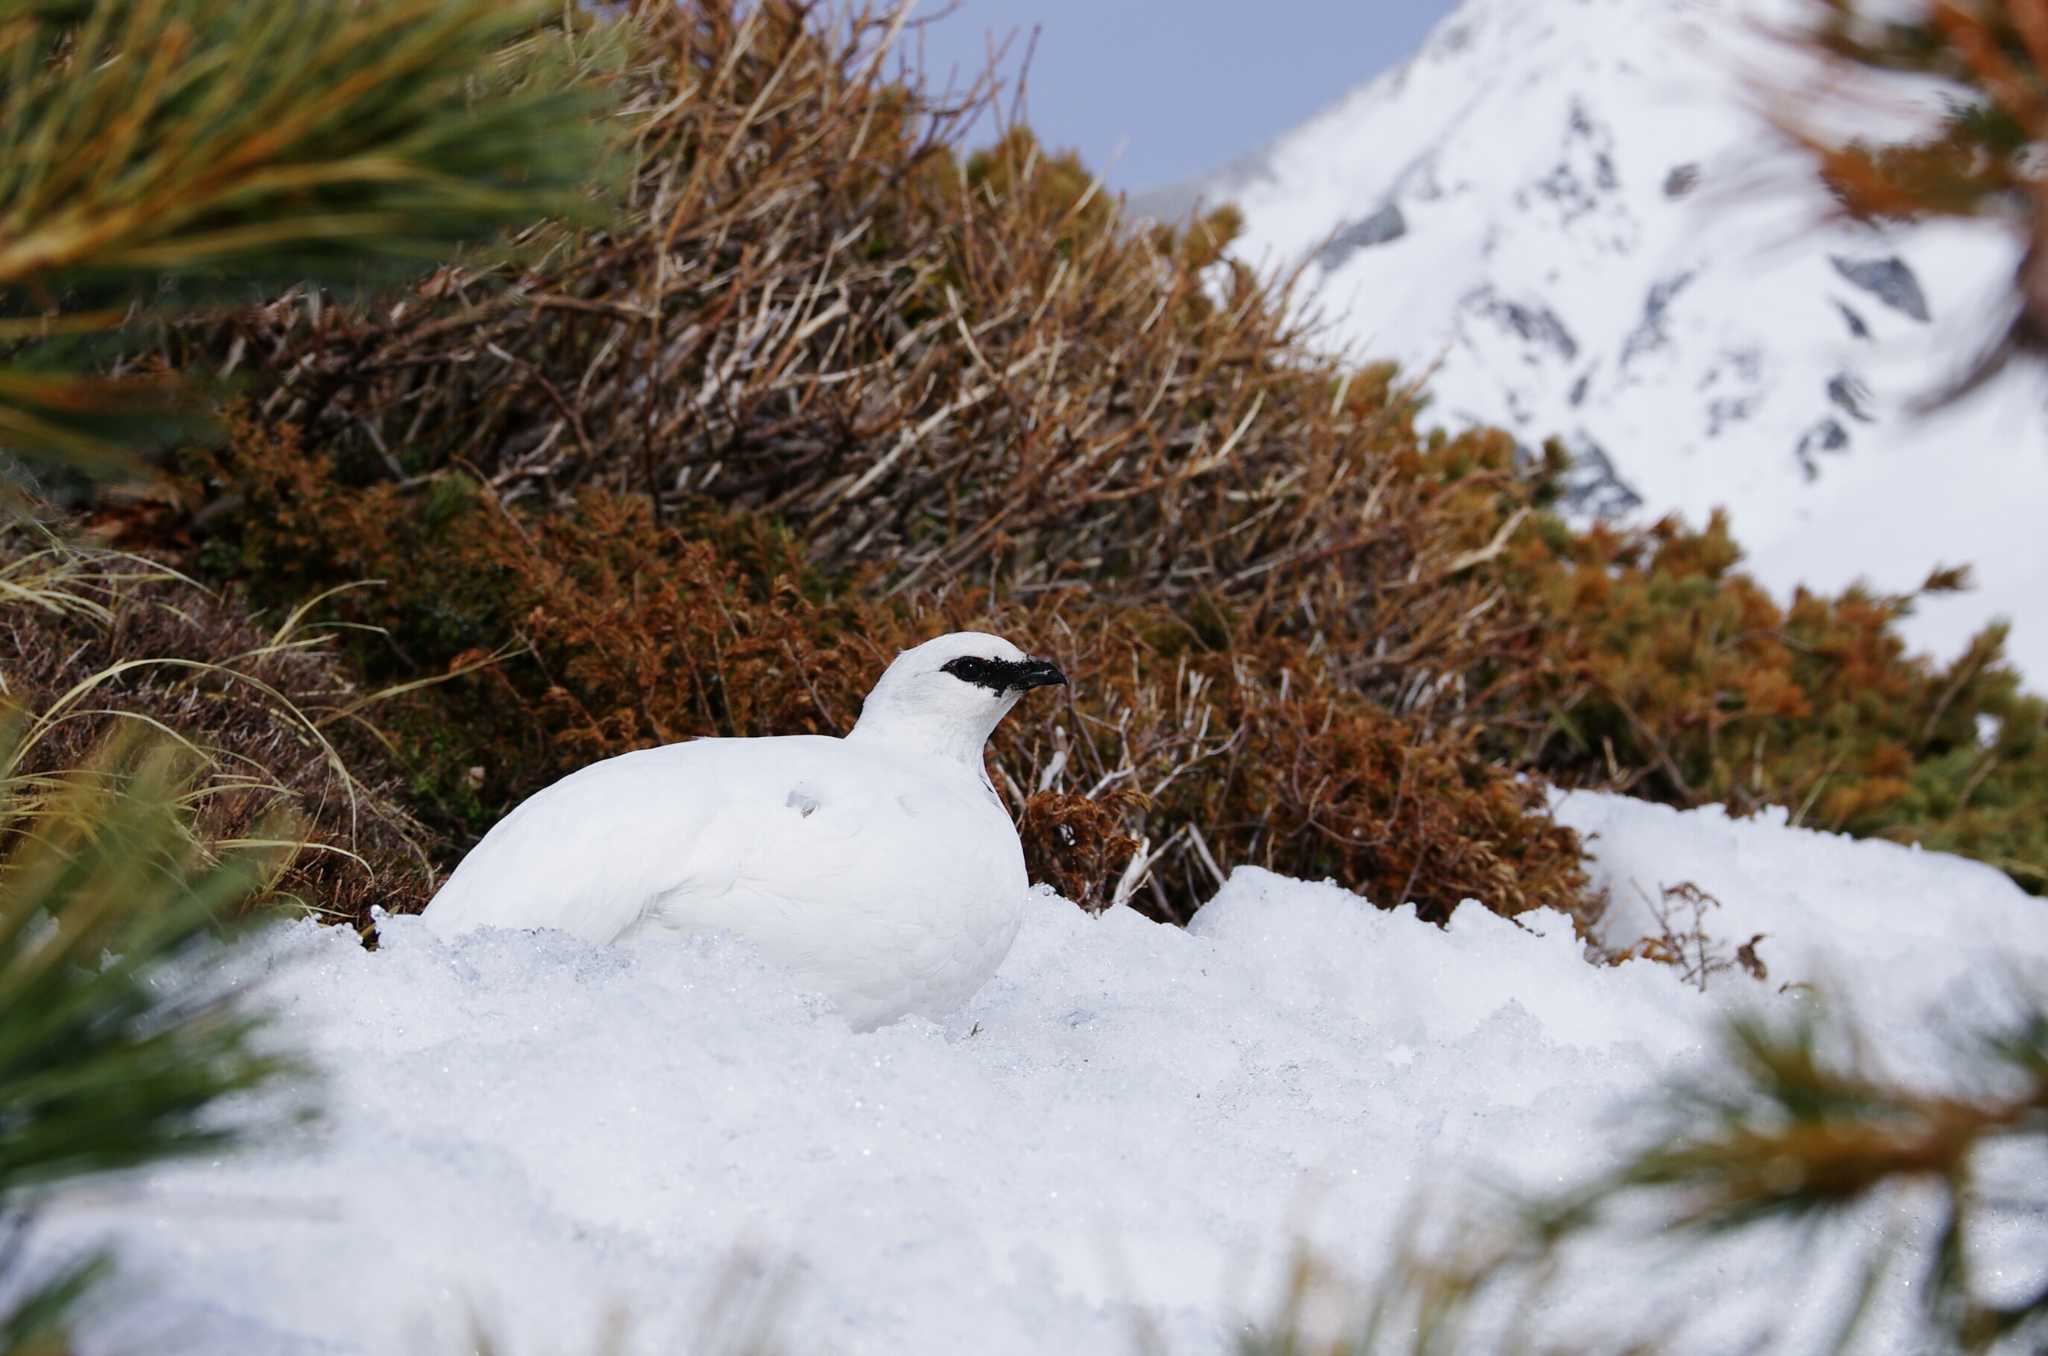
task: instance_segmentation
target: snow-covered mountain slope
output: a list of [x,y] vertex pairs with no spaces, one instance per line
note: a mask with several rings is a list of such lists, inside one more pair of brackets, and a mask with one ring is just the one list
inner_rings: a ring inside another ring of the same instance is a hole
[[[1306,277],[1338,340],[1358,354],[1430,369],[1436,419],[1501,424],[1533,447],[1556,435],[1580,455],[1575,501],[1585,513],[1682,513],[1695,522],[1725,504],[1754,567],[1772,586],[1836,588],[1862,577],[1887,590],[1912,588],[1938,563],[1974,563],[1978,591],[1929,603],[1910,629],[1915,642],[1945,655],[1994,614],[2015,621],[2014,652],[2038,684],[2048,681],[2048,560],[2040,519],[2048,503],[2048,424],[2037,379],[2015,373],[1955,412],[1923,421],[1907,408],[1970,362],[2015,248],[1996,230],[1940,226],[1888,232],[1825,221],[1827,204],[1809,172],[1799,173],[1758,112],[1757,76],[1784,72],[1784,51],[1751,28],[1758,0],[1466,0],[1408,65],[1364,86],[1277,143],[1199,185],[1140,200],[1137,207],[1167,216],[1198,196],[1239,203],[1249,223],[1240,254],[1270,268],[1312,258]],[[1772,19],[1795,13],[1794,0],[1769,0]],[[1921,111],[1902,106],[1873,111],[1903,121]]]

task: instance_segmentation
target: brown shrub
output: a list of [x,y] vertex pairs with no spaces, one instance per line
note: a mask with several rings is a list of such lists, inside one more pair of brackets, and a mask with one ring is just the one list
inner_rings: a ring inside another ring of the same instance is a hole
[[394,740],[413,751],[420,811],[445,828],[471,831],[553,774],[601,754],[692,734],[844,729],[886,654],[938,630],[979,623],[1057,650],[1090,694],[1052,738],[1010,732],[998,758],[1041,871],[1087,903],[1103,903],[1137,841],[1159,854],[1146,898],[1161,915],[1184,917],[1237,860],[1338,877],[1391,903],[1412,895],[1439,915],[1470,894],[1512,913],[1542,898],[1585,913],[1577,861],[1530,791],[1479,761],[1471,721],[1529,679],[1540,620],[1491,569],[1533,508],[1505,435],[1422,438],[1389,369],[1355,372],[1310,352],[1284,292],[1221,260],[1229,212],[1179,230],[1131,230],[1074,159],[1045,155],[1021,128],[971,159],[951,145],[987,87],[950,109],[885,73],[873,53],[887,21],[862,13],[829,34],[793,4],[637,7],[623,104],[638,136],[639,170],[605,231],[536,230],[525,273],[439,271],[401,304],[370,311],[290,295],[219,335],[254,388],[247,423],[226,455],[188,459],[208,568],[271,591],[382,577],[392,590],[339,601],[390,638],[356,653],[378,681],[413,680],[515,644],[531,654],[391,708]]
[[[1514,755],[1562,782],[1612,786],[1684,806],[1719,802],[1742,814],[1773,804],[1791,808],[1794,823],[1964,852],[1991,862],[2037,893],[2048,885],[2048,703],[2021,692],[2018,676],[2002,658],[2004,628],[1990,627],[1955,661],[1942,666],[1908,653],[1896,626],[1919,596],[1876,596],[1855,587],[1834,598],[1801,591],[1784,607],[1737,567],[1741,555],[1719,516],[1699,532],[1668,521],[1640,534],[1591,533],[1518,542],[1512,566],[1561,623],[1548,640],[1551,662],[1534,695],[1551,705],[1553,719]],[[1961,572],[1944,571],[1928,582],[1928,592],[1965,585]]]
[[1026,851],[1027,871],[1033,881],[1049,884],[1067,898],[1095,912],[1116,903],[1132,903],[1134,896],[1120,889],[1134,863],[1138,871],[1127,878],[1133,887],[1149,877],[1150,853],[1138,860],[1137,853],[1146,845],[1126,830],[1128,819],[1145,808],[1142,795],[1127,787],[1109,787],[1093,797],[1068,790],[1039,789],[1026,798],[1015,823]]
[[1413,399],[1384,368],[1358,372],[1311,351],[1286,289],[1219,258],[1234,218],[1226,211],[1180,230],[1134,230],[1073,158],[1045,154],[1022,128],[969,158],[953,145],[987,86],[947,104],[892,76],[874,53],[890,22],[865,12],[829,32],[792,4],[661,3],[636,7],[623,103],[637,139],[638,171],[604,231],[535,230],[536,265],[521,273],[441,270],[399,305],[365,310],[288,296],[218,336],[253,387],[261,422],[298,424],[347,484],[387,487],[452,467],[472,468],[508,504],[565,508],[588,487],[648,497],[662,523],[705,501],[774,517],[800,534],[808,564],[897,591],[972,579],[1007,598],[1073,585],[1141,606],[1210,607],[1239,634],[1292,633],[1389,709],[1450,724],[1494,682],[1519,683],[1533,661],[1534,615],[1481,570],[1529,513],[1532,488],[1515,474],[1513,442],[1499,433],[1420,438]]
[[1445,910],[1468,892],[1509,910],[1570,895],[1534,791],[1485,761],[1684,803],[1789,804],[1802,821],[1972,851],[2037,889],[2048,881],[2048,723],[1999,658],[1995,634],[1946,673],[1906,655],[1894,623],[1910,599],[1803,596],[1784,609],[1743,574],[1727,527],[1574,534],[1542,511],[1545,477],[1518,471],[1505,434],[1418,435],[1414,400],[1384,367],[1359,373],[1313,350],[1285,292],[1220,259],[1229,213],[1176,230],[1133,230],[1073,159],[1046,155],[1019,129],[975,158],[951,145],[980,90],[950,109],[882,71],[872,15],[828,34],[787,3],[733,9],[706,1],[636,9],[623,100],[638,137],[639,167],[605,231],[535,228],[524,273],[441,270],[400,304],[369,311],[293,294],[215,334],[253,386],[249,421],[226,454],[189,458],[194,530],[210,571],[292,597],[367,576],[393,581],[386,602],[352,593],[341,604],[389,636],[353,654],[372,681],[416,680],[522,645],[531,654],[389,709],[422,815],[461,836],[573,762],[685,734],[844,729],[875,669],[893,646],[970,621],[1014,633],[1089,668],[1088,698],[1057,725],[1010,732],[1000,754],[1044,875],[1099,904],[1131,837],[1160,852],[1151,908],[1183,913],[1230,863],[1262,861]]
[[142,557],[68,541],[42,522],[19,516],[0,522],[0,708],[28,722],[4,775],[29,782],[88,763],[113,726],[128,719],[163,730],[197,752],[207,771],[196,793],[197,831],[214,843],[280,834],[304,842],[283,864],[258,902],[294,901],[329,918],[366,922],[370,906],[417,907],[430,881],[431,836],[399,804],[401,785],[368,719],[371,700],[346,675],[316,621],[297,613],[264,630],[238,602]]
[[[834,581],[815,570],[793,538],[759,519],[700,504],[657,526],[645,500],[587,490],[570,510],[528,515],[456,489],[395,499],[336,486],[294,440],[248,426],[210,472],[249,495],[236,537],[214,542],[236,572],[255,579],[289,574],[271,559],[338,560],[391,583],[333,600],[429,673],[468,666],[480,650],[521,649],[524,655],[396,700],[386,722],[413,757],[413,786],[440,790],[422,806],[454,834],[475,833],[539,785],[595,758],[685,737],[845,731],[878,671],[895,652],[946,629],[992,629],[1058,658],[1073,681],[1063,695],[1039,695],[997,736],[993,778],[1018,817],[1034,875],[1087,907],[1105,907],[1141,841],[1154,859],[1145,892],[1131,901],[1163,918],[1185,920],[1236,863],[1337,879],[1386,905],[1414,900],[1433,918],[1474,897],[1509,915],[1544,903],[1591,917],[1576,837],[1548,820],[1541,791],[1478,756],[1474,732],[1439,732],[1377,706],[1307,644],[1285,635],[1255,636],[1217,603],[1169,612],[1061,589],[1003,601],[980,587],[908,589],[886,599],[861,579]],[[437,607],[448,597],[490,600],[469,630],[450,635]],[[391,680],[389,646],[361,645],[362,662]]]

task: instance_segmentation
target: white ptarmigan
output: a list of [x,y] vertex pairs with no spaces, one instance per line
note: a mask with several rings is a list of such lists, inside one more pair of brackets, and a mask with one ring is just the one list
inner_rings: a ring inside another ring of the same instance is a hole
[[900,654],[880,677],[848,735],[702,739],[630,753],[590,765],[536,793],[490,830],[458,867],[425,912],[427,924],[444,937],[478,928],[554,928],[604,944],[652,931],[722,931],[742,937],[865,1030],[910,1014],[941,1016],[972,996],[999,966],[1017,933],[1028,884],[1019,835],[988,780],[983,754],[988,736],[1028,689],[1067,682],[1059,668],[993,635],[965,632],[942,636]]

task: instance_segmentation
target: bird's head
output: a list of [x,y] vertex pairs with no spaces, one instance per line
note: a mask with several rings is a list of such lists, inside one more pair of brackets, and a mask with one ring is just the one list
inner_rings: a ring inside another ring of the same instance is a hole
[[1048,660],[1031,658],[1005,639],[984,633],[961,632],[942,636],[897,655],[869,694],[851,737],[888,742],[896,747],[952,757],[978,768],[986,741],[1004,715],[1032,688],[1067,683],[1059,667]]

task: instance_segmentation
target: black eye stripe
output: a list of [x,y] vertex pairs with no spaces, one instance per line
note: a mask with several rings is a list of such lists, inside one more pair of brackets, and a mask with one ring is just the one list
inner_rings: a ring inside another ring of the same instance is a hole
[[1006,690],[1012,682],[1016,666],[1002,661],[962,655],[941,666],[941,671],[949,673],[963,681],[1000,693]]
[[1055,664],[1045,660],[1029,659],[1012,660],[988,658],[968,655],[956,657],[942,665],[940,670],[973,685],[984,688],[999,695],[1013,693],[1020,694],[1033,688],[1053,684],[1064,685],[1068,680]]

